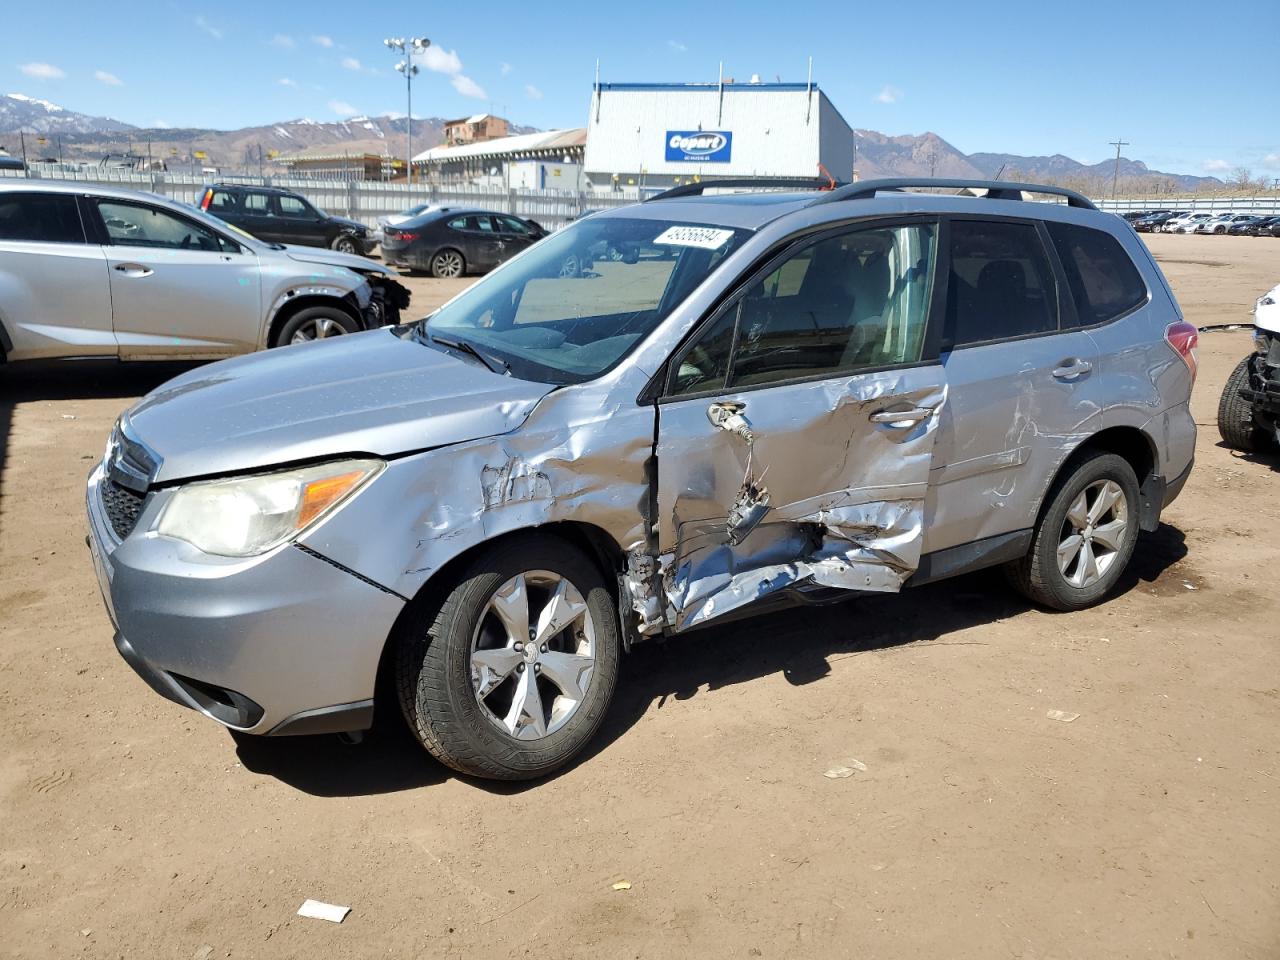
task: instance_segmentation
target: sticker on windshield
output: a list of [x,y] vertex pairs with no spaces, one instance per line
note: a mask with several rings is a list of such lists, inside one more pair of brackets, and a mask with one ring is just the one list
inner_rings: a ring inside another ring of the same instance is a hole
[[672,226],[653,240],[655,245],[665,245],[695,247],[712,250],[719,249],[733,236],[733,230],[716,228],[689,226]]

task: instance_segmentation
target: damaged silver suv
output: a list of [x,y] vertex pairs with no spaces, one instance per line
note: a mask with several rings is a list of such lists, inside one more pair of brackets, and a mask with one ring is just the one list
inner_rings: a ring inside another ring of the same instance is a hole
[[[384,685],[425,748],[455,770],[510,780],[540,776],[567,762],[598,729],[614,691],[621,653],[633,644],[785,604],[891,591],[998,564],[1035,603],[1065,611],[1097,603],[1117,584],[1139,541],[1188,479],[1196,434],[1188,403],[1196,371],[1195,338],[1158,268],[1132,230],[1070,191],[1014,183],[867,181],[833,189],[701,194],[743,183],[691,184],[634,206],[580,220],[513,259],[421,322],[214,364],[165,384],[122,415],[87,486],[90,543],[121,654],[155,690],[236,730],[272,735],[353,731],[369,727]],[[962,196],[910,191],[925,187],[962,187]]]

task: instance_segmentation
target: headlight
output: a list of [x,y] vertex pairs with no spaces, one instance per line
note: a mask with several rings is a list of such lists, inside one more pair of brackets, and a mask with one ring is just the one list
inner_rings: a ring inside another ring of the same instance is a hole
[[1253,332],[1253,341],[1254,351],[1260,354],[1266,354],[1269,352],[1271,343],[1270,336],[1268,332],[1255,328]]
[[246,557],[262,554],[300,534],[348,501],[386,466],[381,460],[343,460],[264,475],[192,483],[178,489],[167,503],[154,530],[160,534],[185,541],[206,553],[230,557]]
[[1276,302],[1275,298],[1269,294],[1259,298],[1258,304],[1263,306],[1274,305]]

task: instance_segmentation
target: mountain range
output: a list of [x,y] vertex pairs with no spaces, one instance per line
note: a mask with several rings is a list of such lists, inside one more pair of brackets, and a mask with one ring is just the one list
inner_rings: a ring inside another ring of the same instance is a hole
[[[148,153],[157,158],[188,157],[196,150],[205,153],[207,162],[227,168],[255,169],[259,163],[270,166],[273,155],[294,153],[307,148],[332,147],[335,152],[405,155],[410,124],[404,116],[359,117],[333,122],[299,119],[226,131],[203,128],[139,128],[111,118],[84,115],[50,102],[20,94],[0,95],[0,145],[17,155],[19,131],[36,136],[27,139],[27,156],[97,161],[107,154]],[[967,155],[935,133],[891,136],[871,130],[854,130],[857,153],[856,169],[861,179],[889,176],[933,176],[989,179],[998,176],[1070,186],[1091,194],[1111,188],[1114,160],[1088,165],[1063,155],[1037,156],[981,152]],[[1222,186],[1217,178],[1154,171],[1138,160],[1120,158],[1118,188],[1131,191],[1165,190],[1182,192]],[[444,119],[432,117],[412,120],[414,152],[440,143]],[[511,134],[534,132],[535,128],[511,125]]]

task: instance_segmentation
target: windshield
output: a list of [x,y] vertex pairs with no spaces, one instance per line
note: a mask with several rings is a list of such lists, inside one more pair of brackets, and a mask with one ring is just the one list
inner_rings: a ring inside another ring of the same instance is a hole
[[497,359],[517,378],[562,384],[588,381],[614,366],[748,237],[751,231],[660,220],[596,216],[576,222],[538,243],[514,262],[479,282],[424,322],[426,336],[465,343],[480,353]]

